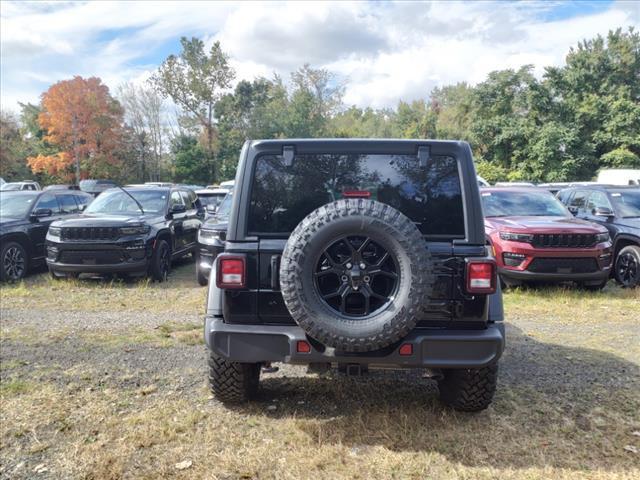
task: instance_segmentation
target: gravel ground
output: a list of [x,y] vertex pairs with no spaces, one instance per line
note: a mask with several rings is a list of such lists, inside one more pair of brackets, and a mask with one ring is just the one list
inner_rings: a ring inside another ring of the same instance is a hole
[[[2,328],[6,331],[38,330],[45,338],[48,333],[64,332],[64,336],[54,341],[27,343],[9,340],[2,343],[1,361],[17,365],[22,362],[12,374],[26,374],[38,365],[53,366],[65,372],[77,364],[103,372],[110,380],[133,375],[148,379],[163,378],[165,383],[175,381],[182,385],[201,386],[204,380],[206,360],[204,346],[179,344],[159,347],[143,343],[123,346],[101,346],[93,340],[89,348],[83,334],[87,332],[107,335],[142,330],[154,331],[164,324],[171,322],[197,324],[203,320],[197,315],[164,315],[135,312],[130,314],[101,312],[90,313],[23,310],[1,310]],[[575,394],[594,384],[609,388],[637,385],[640,392],[640,366],[635,362],[626,360],[621,356],[635,356],[632,346],[640,344],[640,324],[616,326],[617,334],[626,341],[616,345],[619,355],[611,355],[605,352],[538,341],[535,335],[561,335],[566,328],[574,338],[588,338],[594,334],[594,325],[557,325],[552,328],[546,322],[527,319],[516,320],[507,326],[508,347],[501,363],[500,381],[505,384],[531,387],[544,392],[562,392]],[[275,374],[266,374],[267,378],[305,375],[306,369],[300,366],[278,365],[280,370]],[[399,378],[415,380],[422,377],[419,372],[386,371],[370,373],[375,377]],[[595,330],[599,332],[608,329],[607,325],[599,324]],[[65,381],[72,381],[65,375]]]
[[[282,471],[262,458],[272,450],[261,450],[267,441],[275,441],[281,456],[316,462],[334,470],[336,478],[349,478],[358,470],[379,478],[391,478],[400,467],[417,472],[427,460],[447,478],[456,470],[462,478],[586,478],[585,472],[597,472],[592,478],[632,478],[640,469],[640,454],[624,449],[630,445],[640,451],[640,440],[631,433],[640,429],[640,312],[628,308],[590,318],[586,308],[578,319],[554,310],[542,315],[527,313],[529,297],[507,311],[507,348],[500,364],[499,386],[494,407],[474,417],[451,413],[436,402],[437,386],[419,371],[376,371],[356,380],[331,372],[325,375],[307,374],[305,366],[278,365],[279,372],[262,374],[260,399],[244,408],[228,409],[219,404],[206,390],[206,351],[199,338],[202,315],[196,310],[154,313],[140,309],[89,312],[38,307],[0,307],[0,388],[15,383],[16,392],[3,393],[14,408],[9,419],[28,427],[3,426],[0,447],[0,478],[102,478],[90,473],[95,466],[107,478],[138,477],[132,468],[145,468],[143,478],[164,478],[189,451],[197,461],[188,478],[201,478],[205,471],[217,471],[211,478],[282,478]],[[69,427],[63,419],[77,408],[66,405],[60,414],[54,404],[40,407],[39,386],[76,404],[97,401],[89,420],[80,414]],[[115,426],[120,416],[128,419],[121,433],[116,426],[99,434],[105,443],[104,457],[92,458],[91,446],[99,425],[106,421]],[[163,423],[176,404],[185,410],[185,418],[203,418],[175,433]],[[314,464],[294,463],[289,478],[332,475]],[[190,277],[176,283],[199,307],[202,291],[192,285]],[[159,290],[131,292],[152,302]],[[84,466],[78,472],[70,454],[80,451]],[[244,459],[235,457],[249,444],[257,451]],[[220,440],[217,430],[223,427],[237,435]],[[82,284],[73,293],[88,298],[96,292],[82,289]],[[159,451],[152,461],[148,445],[157,443]],[[377,463],[382,453],[392,462],[386,467]],[[353,463],[359,454],[368,456],[364,464]],[[297,444],[287,444],[290,435],[299,435]],[[38,473],[39,465],[46,465],[49,471]],[[23,416],[18,404],[30,409]],[[314,450],[324,451],[314,460]],[[142,442],[132,450],[131,441]],[[605,296],[599,304],[609,305]],[[115,286],[110,296],[120,292]]]

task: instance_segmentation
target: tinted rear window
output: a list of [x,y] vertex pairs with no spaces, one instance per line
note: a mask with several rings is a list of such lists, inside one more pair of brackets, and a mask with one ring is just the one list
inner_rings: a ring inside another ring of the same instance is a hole
[[248,234],[289,234],[303,218],[319,206],[343,198],[345,192],[369,192],[370,198],[387,204],[399,210],[413,220],[423,234],[456,237],[464,237],[464,216],[458,165],[455,158],[448,156],[433,156],[426,167],[419,167],[417,156],[368,154],[315,154],[296,156],[291,166],[285,166],[282,156],[266,155],[258,158],[253,182],[248,223]]

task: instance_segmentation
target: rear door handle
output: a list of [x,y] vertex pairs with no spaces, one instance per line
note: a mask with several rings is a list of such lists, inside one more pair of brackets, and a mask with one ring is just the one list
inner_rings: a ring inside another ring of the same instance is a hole
[[279,285],[279,271],[280,255],[272,255],[270,260],[271,276],[271,286],[272,290],[279,290],[280,286]]

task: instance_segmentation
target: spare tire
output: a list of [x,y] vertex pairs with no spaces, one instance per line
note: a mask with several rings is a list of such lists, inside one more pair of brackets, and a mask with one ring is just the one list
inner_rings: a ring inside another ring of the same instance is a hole
[[431,258],[422,235],[410,219],[389,205],[366,199],[343,199],[320,207],[304,218],[292,233],[284,249],[280,269],[280,281],[283,298],[292,317],[309,336],[325,345],[347,352],[360,352],[377,350],[399,341],[416,325],[421,308],[431,295],[433,283],[433,270]]

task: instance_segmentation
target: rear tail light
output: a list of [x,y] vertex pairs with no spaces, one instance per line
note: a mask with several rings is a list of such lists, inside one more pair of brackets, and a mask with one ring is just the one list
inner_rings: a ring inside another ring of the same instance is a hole
[[218,256],[217,264],[216,281],[217,287],[225,289],[244,288],[246,285],[245,281],[246,277],[246,260],[244,256],[222,254]]
[[370,191],[362,190],[345,190],[342,194],[343,198],[369,198],[371,197],[371,193]]
[[493,294],[496,290],[497,278],[496,265],[493,260],[473,260],[467,262],[466,269],[466,289],[468,293],[475,294]]

